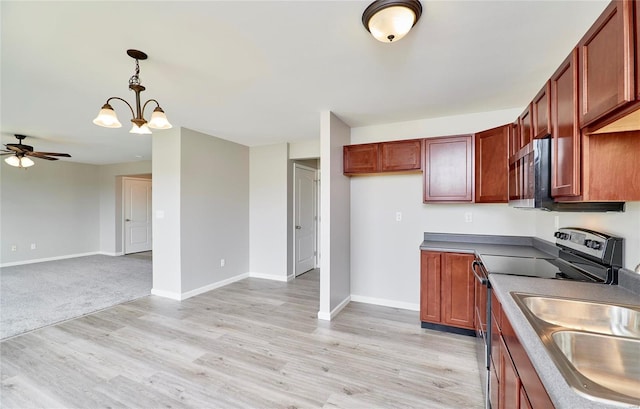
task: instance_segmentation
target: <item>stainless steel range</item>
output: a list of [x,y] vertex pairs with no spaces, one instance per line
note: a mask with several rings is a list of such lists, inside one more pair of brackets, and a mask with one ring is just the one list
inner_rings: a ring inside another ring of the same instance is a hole
[[486,290],[481,296],[482,300],[486,299],[486,316],[476,318],[481,320],[481,324],[478,328],[479,349],[485,358],[485,367],[481,368],[483,372],[483,383],[485,395],[485,407],[489,409],[489,376],[491,325],[487,325],[491,320],[491,288],[489,280],[489,274],[504,274],[549,279],[573,280],[584,282],[604,284],[617,284],[618,270],[623,266],[623,239],[603,233],[581,228],[568,227],[559,229],[555,234],[558,256],[541,254],[536,257],[515,257],[503,255],[492,255],[480,254],[481,262],[474,262],[472,268],[477,279]]

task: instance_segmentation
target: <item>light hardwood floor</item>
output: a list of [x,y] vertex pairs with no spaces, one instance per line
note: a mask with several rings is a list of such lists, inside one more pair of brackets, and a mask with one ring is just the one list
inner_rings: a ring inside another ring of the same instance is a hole
[[1,343],[1,383],[0,407],[7,408],[401,408],[481,408],[482,399],[473,338],[421,329],[417,312],[351,302],[331,323],[317,320],[319,285],[319,273],[315,270],[287,283],[256,279],[246,279],[181,302],[150,296],[96,313],[10,339]]

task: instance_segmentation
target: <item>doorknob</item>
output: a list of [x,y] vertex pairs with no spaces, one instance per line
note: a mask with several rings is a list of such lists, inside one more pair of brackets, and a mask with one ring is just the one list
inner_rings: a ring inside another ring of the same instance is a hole
[[296,225],[295,228],[297,229],[301,229],[302,227],[303,226]]
[[129,218],[125,219],[126,222],[130,222],[131,220],[132,219],[127,219]]

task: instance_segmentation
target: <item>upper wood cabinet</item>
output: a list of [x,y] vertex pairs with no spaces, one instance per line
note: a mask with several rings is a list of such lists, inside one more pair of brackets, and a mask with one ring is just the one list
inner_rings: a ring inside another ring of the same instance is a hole
[[421,140],[407,140],[401,141],[384,142],[380,144],[380,170],[384,172],[389,171],[400,171],[417,170],[421,169]]
[[579,112],[580,128],[584,127],[630,102],[635,100],[635,76],[633,14],[633,0],[613,0],[578,44],[580,96]]
[[549,80],[538,94],[537,94],[532,103],[533,134],[533,138],[543,138],[551,133],[550,97],[551,91],[550,92],[551,85]]
[[627,131],[623,132],[583,136],[583,190],[581,199],[585,201],[640,201],[640,166],[638,162],[638,154],[640,150],[640,131]]
[[424,167],[423,182],[423,199],[425,203],[432,202],[473,202],[473,192],[474,188],[473,139],[472,135],[457,136],[438,138],[429,138],[424,140],[424,154],[423,161]]
[[509,159],[517,154],[520,148],[520,136],[518,120],[511,125],[509,137]]
[[530,104],[521,115],[519,118],[520,145],[519,148],[523,148],[532,141],[533,137],[533,121],[532,108],[532,104]]
[[565,60],[551,78],[551,103],[552,143],[552,181],[551,192],[553,197],[570,196],[579,196],[581,192],[581,184],[580,173],[581,169],[580,130],[578,123],[577,69],[578,57],[578,52],[575,48],[570,56]]
[[344,146],[343,151],[343,173],[346,175],[368,174],[386,172],[412,171],[421,169],[421,139],[408,140]]
[[480,132],[475,134],[475,202],[480,203],[506,203],[508,200],[508,184],[507,177],[509,169],[508,163],[509,151],[508,147],[511,124]]
[[362,144],[358,145],[354,145],[344,146],[343,151],[343,170],[344,174],[373,173],[378,171],[379,167],[378,144]]

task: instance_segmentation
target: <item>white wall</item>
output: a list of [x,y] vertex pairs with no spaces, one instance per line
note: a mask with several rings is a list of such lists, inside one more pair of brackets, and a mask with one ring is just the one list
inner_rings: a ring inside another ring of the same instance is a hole
[[[48,161],[35,159],[36,164],[28,169],[14,168],[1,161],[0,167],[1,177],[0,215],[2,222],[0,240],[2,247],[0,255],[2,264],[17,263],[35,260],[64,257],[97,252],[99,248],[100,214],[100,187],[98,181],[99,166],[68,162],[64,160]],[[17,245],[17,251],[11,252],[11,245]],[[32,243],[36,244],[36,250],[29,249]]]
[[287,179],[288,169],[288,148],[287,143],[273,145],[250,147],[250,271],[252,276],[268,278],[279,280],[286,280],[289,274],[287,245],[288,235],[287,222],[290,217],[288,213],[288,183]]
[[152,170],[153,174],[152,185],[153,228],[152,232],[153,242],[153,283],[152,294],[175,298],[179,298],[182,292],[181,283],[181,232],[180,227],[181,217],[180,206],[181,182],[180,177],[181,155],[181,128],[172,128],[155,134],[152,139]]
[[328,319],[336,315],[349,301],[351,292],[350,287],[350,259],[351,255],[350,244],[350,185],[349,178],[342,175],[343,146],[350,143],[350,128],[336,116],[328,111],[322,111],[321,116],[321,137],[320,141],[321,151],[321,232],[320,302],[319,319]]
[[118,255],[123,254],[122,231],[122,193],[121,176],[143,175],[149,178],[152,171],[152,165],[151,161],[140,161],[135,162],[105,165],[99,166],[100,205],[100,251],[106,254],[113,255]]
[[523,108],[521,108],[445,117],[402,122],[363,127],[355,127],[351,129],[351,144],[357,144],[371,142],[377,142],[393,140],[412,139],[442,136],[473,133],[513,122],[521,113]]
[[320,157],[320,141],[321,140],[317,139],[305,141],[293,142],[289,144],[289,159],[301,159],[316,158]]
[[[422,204],[422,173],[355,177],[351,178],[351,295],[352,301],[360,301],[415,310],[419,310],[420,246],[425,232],[490,234],[535,236],[535,213],[511,208],[504,204]],[[472,215],[472,223],[465,222],[465,215],[469,211]],[[401,222],[396,221],[396,212],[401,212]]]
[[[190,130],[183,127],[181,136],[180,207],[182,292],[185,293],[246,274],[249,270],[249,147]],[[221,259],[225,259],[225,266],[221,267]]]

